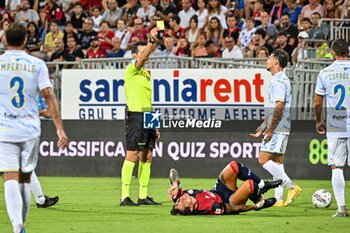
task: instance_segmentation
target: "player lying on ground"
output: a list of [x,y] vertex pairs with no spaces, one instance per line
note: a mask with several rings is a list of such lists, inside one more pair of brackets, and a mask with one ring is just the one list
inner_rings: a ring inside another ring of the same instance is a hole
[[[170,170],[169,178],[171,182],[171,186],[168,191],[169,199],[173,200],[175,203],[170,213],[174,215],[178,214],[185,215],[200,215],[209,214],[213,215],[234,214],[238,214],[242,212],[253,210],[259,210],[263,208],[268,208],[274,205],[277,199],[273,198],[263,199],[265,198],[261,195],[270,189],[279,186],[282,182],[282,180],[270,181],[263,181],[248,168],[236,161],[232,161],[221,172],[213,189],[209,191],[205,190],[182,190],[180,183],[179,176],[175,169]],[[253,200],[254,205],[246,205],[247,199]],[[238,188],[237,186],[237,178],[244,181]]]

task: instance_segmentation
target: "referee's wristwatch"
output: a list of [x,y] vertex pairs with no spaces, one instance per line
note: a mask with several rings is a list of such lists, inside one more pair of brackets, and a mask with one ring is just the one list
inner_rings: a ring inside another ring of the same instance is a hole
[[151,37],[149,40],[148,38],[148,42],[154,44],[155,43],[155,39],[154,41]]

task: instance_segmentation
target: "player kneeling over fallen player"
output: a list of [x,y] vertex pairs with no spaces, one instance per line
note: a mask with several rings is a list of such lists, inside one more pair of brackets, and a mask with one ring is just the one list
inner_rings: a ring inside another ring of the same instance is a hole
[[[272,207],[276,201],[275,197],[266,199],[261,195],[270,189],[279,186],[282,182],[282,180],[269,181],[263,181],[247,167],[240,163],[232,160],[221,172],[213,189],[209,191],[205,190],[182,190],[179,179],[179,175],[175,169],[170,170],[169,178],[171,182],[171,186],[168,192],[169,198],[176,202],[171,211],[172,215],[180,214],[183,215],[203,215],[208,214],[213,215],[236,214],[247,211]],[[246,205],[247,199],[253,200],[254,205]],[[243,181],[245,181],[237,188],[237,178]]]

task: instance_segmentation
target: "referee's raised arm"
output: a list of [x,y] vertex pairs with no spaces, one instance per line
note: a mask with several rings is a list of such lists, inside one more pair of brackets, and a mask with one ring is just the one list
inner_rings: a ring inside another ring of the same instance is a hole
[[147,60],[148,60],[149,56],[151,53],[154,45],[157,39],[156,36],[157,38],[158,31],[160,30],[157,26],[150,31],[150,38],[149,38],[146,46],[142,53],[141,53],[139,57],[136,57],[137,61],[135,62],[135,66],[137,69],[141,69],[144,65]]

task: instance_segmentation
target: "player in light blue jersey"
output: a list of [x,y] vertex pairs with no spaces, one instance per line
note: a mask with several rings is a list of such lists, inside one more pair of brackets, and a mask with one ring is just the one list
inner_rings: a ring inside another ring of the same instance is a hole
[[[335,60],[331,65],[320,71],[317,81],[314,100],[314,108],[316,116],[316,131],[320,134],[325,134],[325,130],[327,129],[328,156],[328,164],[332,170],[332,176],[331,180],[334,193],[338,208],[337,212],[332,217],[348,217],[348,213],[346,209],[345,200],[345,181],[343,173],[343,169],[346,163],[346,159],[350,154],[350,61],[348,60],[349,50],[347,42],[341,38],[333,42],[331,48],[331,52]],[[324,97],[326,97],[326,114],[327,127],[322,119],[323,103]]]
[[44,62],[36,58],[25,53],[23,49],[26,42],[26,29],[22,25],[16,24],[12,24],[6,32],[4,40],[8,47],[8,51],[0,56],[0,170],[3,174],[5,199],[8,215],[11,221],[15,233],[24,232],[24,223],[27,217],[30,204],[31,195],[29,186],[31,173],[36,167],[38,157],[39,137],[41,133],[40,121],[37,102],[39,91],[45,99],[57,130],[58,140],[57,146],[63,149],[68,145],[68,139],[64,131],[62,122],[58,108],[57,101],[53,93],[51,84],[49,79],[48,70]]
[[[267,70],[270,71],[273,76],[269,88],[269,104],[267,110],[267,114],[264,121],[251,136],[255,138],[264,135],[259,155],[259,163],[272,175],[274,179],[283,179],[283,186],[279,187],[275,189],[275,196],[277,200],[275,206],[280,207],[289,205],[301,191],[301,188],[297,185],[293,183],[285,171],[283,163],[291,125],[290,110],[292,98],[290,81],[283,71],[283,68],[287,66],[288,59],[288,55],[285,51],[278,49],[267,59]],[[283,187],[284,186],[288,189],[288,195],[286,201],[283,201]]]

